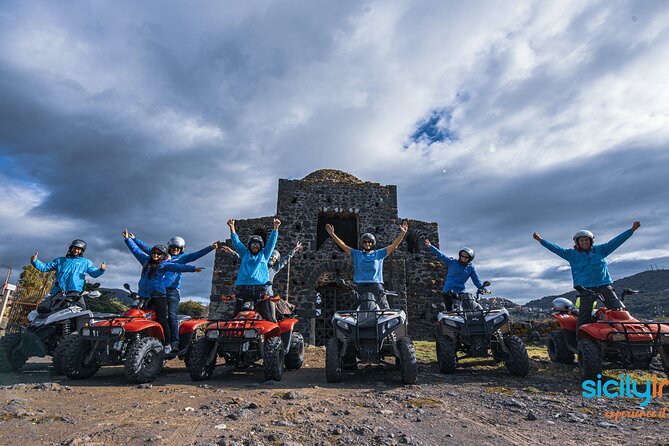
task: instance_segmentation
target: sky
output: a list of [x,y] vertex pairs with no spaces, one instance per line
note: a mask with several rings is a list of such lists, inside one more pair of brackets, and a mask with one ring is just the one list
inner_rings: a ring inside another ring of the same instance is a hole
[[[512,1],[289,1],[79,1],[49,2],[5,0],[0,5],[0,264],[19,270],[36,250],[43,261],[64,255],[72,238],[88,241],[87,258],[109,265],[100,281],[109,288],[137,282],[141,268],[124,245],[121,233],[125,226],[148,243],[163,243],[176,234],[186,238],[188,252],[229,237],[226,220],[274,215],[279,178],[298,179],[322,168],[346,170],[362,180],[398,185],[399,216],[439,223],[442,251],[454,256],[463,244],[476,249],[476,267],[496,295],[521,301],[571,290],[569,266],[532,239],[533,231],[566,248],[577,229],[592,229],[598,242],[607,241],[640,220],[642,225],[632,238],[608,258],[614,280],[655,266],[669,268],[669,56],[669,4],[663,1]],[[213,254],[195,263],[206,268],[202,273],[183,275],[182,296],[209,299]]]

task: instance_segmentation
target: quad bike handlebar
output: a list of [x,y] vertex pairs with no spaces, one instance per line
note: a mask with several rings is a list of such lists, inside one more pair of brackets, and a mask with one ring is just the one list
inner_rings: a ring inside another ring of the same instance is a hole
[[[604,297],[599,293],[591,289],[580,286],[575,286],[574,289],[581,295],[589,295],[594,297],[603,303],[605,303]],[[637,290],[629,288],[624,288],[621,294],[620,298],[621,302],[624,302],[625,296],[630,295],[639,294],[643,294],[645,290]]]

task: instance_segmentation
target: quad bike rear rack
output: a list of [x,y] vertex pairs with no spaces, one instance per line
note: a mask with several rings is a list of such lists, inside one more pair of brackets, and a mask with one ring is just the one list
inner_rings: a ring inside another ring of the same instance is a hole
[[[206,331],[213,330],[218,330],[219,332],[218,338],[230,339],[230,341],[242,339],[245,339],[245,331],[249,329],[254,329],[261,322],[267,322],[266,320],[258,319],[220,318],[222,319],[208,319]],[[240,326],[232,328],[222,327],[219,325],[226,322],[236,322],[240,323]],[[210,327],[214,322],[217,327]],[[250,340],[248,337],[246,340]]]
[[[629,322],[602,320],[597,320],[595,324],[621,325],[623,330],[610,331],[607,335],[607,341],[614,342],[623,342],[629,345],[633,343],[648,342],[655,348],[662,344],[669,344],[669,332],[662,332],[662,326],[669,326],[669,322],[657,322],[653,321],[647,322],[643,322],[637,321]],[[631,325],[641,325],[648,329],[648,332],[629,331],[627,327]],[[649,337],[650,339],[642,341],[629,340],[633,336],[640,336]],[[650,327],[655,325],[655,329]]]

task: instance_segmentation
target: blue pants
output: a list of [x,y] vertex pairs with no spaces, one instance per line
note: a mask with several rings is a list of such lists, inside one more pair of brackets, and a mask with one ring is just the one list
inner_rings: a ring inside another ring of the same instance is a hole
[[167,288],[167,303],[168,321],[170,330],[171,338],[171,344],[178,346],[179,342],[178,312],[178,308],[180,300],[180,290],[176,288]]

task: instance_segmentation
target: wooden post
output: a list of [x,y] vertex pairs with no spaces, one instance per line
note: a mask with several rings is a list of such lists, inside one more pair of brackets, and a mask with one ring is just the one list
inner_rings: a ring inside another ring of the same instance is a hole
[[290,282],[291,262],[292,259],[289,259],[287,266],[287,276],[286,295],[286,302],[288,302],[289,296]]
[[1,327],[3,317],[12,292],[16,289],[16,286],[11,284],[5,283],[2,290],[2,299],[0,305],[0,325]]

